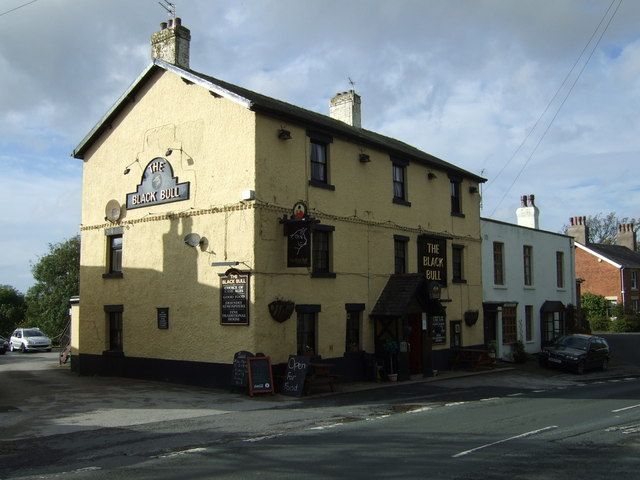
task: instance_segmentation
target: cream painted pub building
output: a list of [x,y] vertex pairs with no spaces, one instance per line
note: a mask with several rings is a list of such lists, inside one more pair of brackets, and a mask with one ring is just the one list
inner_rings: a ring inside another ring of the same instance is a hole
[[315,113],[193,71],[189,67],[189,33],[178,17],[152,36],[153,62],[73,151],[73,156],[83,161],[80,303],[72,348],[73,368],[83,374],[113,374],[219,386],[228,385],[235,351],[269,354],[274,365],[285,363],[290,355],[314,355],[330,360],[346,378],[372,378],[370,365],[406,376],[448,368],[451,346],[476,346],[483,343],[479,185],[485,179],[397,140],[361,128],[360,97],[351,90],[331,99],[330,116]]

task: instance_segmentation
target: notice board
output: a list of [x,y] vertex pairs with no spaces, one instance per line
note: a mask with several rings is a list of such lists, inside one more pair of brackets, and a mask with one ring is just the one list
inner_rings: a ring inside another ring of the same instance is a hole
[[310,361],[309,357],[301,356],[290,356],[288,362],[281,391],[282,394],[291,396],[300,397],[303,395],[306,376],[309,370],[309,365]]
[[266,356],[260,357],[247,357],[248,364],[249,384],[249,394],[251,397],[255,393],[274,393],[273,378],[270,357]]
[[246,389],[248,386],[248,358],[253,356],[252,352],[244,351],[240,351],[234,354],[231,383],[231,386],[237,388]]
[[221,324],[226,325],[249,325],[249,274],[233,269],[228,271],[220,277],[221,313]]

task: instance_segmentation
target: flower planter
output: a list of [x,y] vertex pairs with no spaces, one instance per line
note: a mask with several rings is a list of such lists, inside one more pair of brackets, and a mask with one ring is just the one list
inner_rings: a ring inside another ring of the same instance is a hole
[[294,310],[295,305],[294,302],[281,300],[275,300],[268,305],[270,315],[276,321],[281,323],[285,321],[290,318]]
[[392,374],[388,374],[387,376],[389,381],[392,382],[397,382],[398,374],[396,373]]

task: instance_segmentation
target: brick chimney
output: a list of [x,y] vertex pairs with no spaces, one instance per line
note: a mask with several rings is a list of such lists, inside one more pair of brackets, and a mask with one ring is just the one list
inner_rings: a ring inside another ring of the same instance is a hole
[[567,230],[567,235],[572,236],[575,240],[577,242],[583,245],[588,245],[589,231],[585,216],[581,216],[579,217],[574,217],[570,218],[570,225]]
[[517,225],[536,229],[539,229],[539,210],[535,203],[535,195],[523,195],[521,198],[521,206],[516,211]]
[[349,90],[349,91],[336,94],[330,101],[330,116],[333,118],[341,121],[357,128],[361,128],[361,97],[353,90]]
[[627,224],[622,224],[618,225],[618,232],[616,242],[617,245],[624,246],[634,251],[636,250],[637,241],[636,240],[636,234],[634,228],[634,224],[631,223]]
[[182,26],[180,17],[176,17],[160,24],[160,31],[153,33],[151,39],[151,47],[152,59],[159,59],[184,69],[189,69],[190,30]]

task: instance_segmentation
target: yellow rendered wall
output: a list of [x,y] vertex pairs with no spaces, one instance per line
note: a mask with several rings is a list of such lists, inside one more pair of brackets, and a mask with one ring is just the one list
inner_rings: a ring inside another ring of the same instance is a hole
[[[254,326],[220,326],[219,275],[229,267],[212,267],[211,262],[232,260],[245,262],[238,269],[253,265],[254,213],[251,206],[240,202],[242,190],[255,188],[255,115],[244,107],[223,98],[216,98],[200,86],[187,84],[174,74],[162,72],[156,75],[118,117],[109,130],[96,141],[84,156],[83,185],[80,305],[80,353],[101,354],[108,346],[107,320],[103,305],[123,305],[123,347],[126,356],[231,363],[234,352],[242,349],[255,350],[256,339]],[[190,181],[190,200],[129,210],[116,225],[105,221],[105,204],[113,198],[125,205],[126,193],[135,192],[145,166],[155,157],[164,157],[168,147],[175,150],[167,158],[180,182]],[[102,278],[107,269],[107,228],[123,227],[123,279]],[[203,248],[186,246],[183,239],[187,233],[197,233],[209,241]],[[156,308],[169,308],[169,330],[157,329]],[[131,170],[128,175],[122,175],[127,165]],[[252,284],[251,299],[255,296]]]
[[[448,280],[451,280],[451,244],[464,245],[464,284],[449,284],[442,292],[447,312],[447,329],[451,320],[462,320],[465,310],[480,310],[480,320],[471,328],[462,323],[463,345],[483,344],[482,300],[480,250],[479,193],[470,193],[469,188],[478,184],[465,179],[462,184],[462,208],[464,219],[450,214],[450,182],[446,171],[427,167],[411,162],[406,172],[409,207],[393,204],[392,165],[389,153],[364,147],[334,135],[329,148],[329,183],[335,185],[335,191],[309,186],[309,139],[303,126],[288,124],[283,125],[291,131],[292,140],[278,140],[277,131],[284,123],[259,115],[257,119],[257,172],[264,172],[256,180],[256,269],[254,282],[261,295],[256,299],[255,312],[266,312],[268,303],[279,296],[300,304],[321,304],[317,328],[319,354],[327,357],[343,355],[345,347],[346,316],[345,303],[365,303],[362,321],[364,349],[373,352],[373,324],[368,316],[394,268],[393,234],[408,236],[408,273],[417,272],[417,236],[421,233],[437,233],[453,237],[447,241]],[[297,200],[305,201],[314,217],[336,228],[332,235],[333,269],[337,278],[311,278],[309,268],[286,268],[286,239],[278,219],[288,214]],[[282,325],[268,320],[259,326],[260,343],[273,358],[281,361],[296,350],[296,313]],[[358,159],[361,152],[370,155],[370,163],[361,163]],[[434,349],[448,348],[450,335],[447,331],[447,343]],[[427,172],[435,173],[436,178],[428,179]]]

